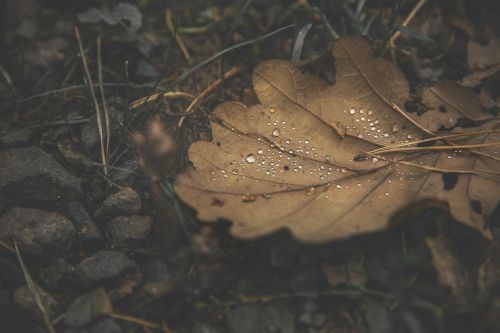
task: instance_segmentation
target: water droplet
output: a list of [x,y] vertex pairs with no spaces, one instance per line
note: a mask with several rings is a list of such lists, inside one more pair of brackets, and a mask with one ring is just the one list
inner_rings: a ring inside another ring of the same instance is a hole
[[280,130],[277,128],[275,128],[272,133],[273,136],[278,137],[280,134]]
[[356,113],[356,110],[353,108],[352,107],[349,111],[350,114],[352,115]]
[[342,187],[339,183],[338,185],[337,183],[336,188],[341,189]]
[[410,134],[408,134],[407,138],[410,139],[412,138],[412,135]]
[[315,188],[314,187],[310,187],[305,190],[305,195],[309,196],[313,194],[314,194],[315,190]]
[[389,192],[385,192],[384,194],[385,196],[389,196]]
[[257,200],[257,196],[253,194],[247,194],[249,195],[245,195],[242,197],[242,201],[245,202],[253,202]]
[[346,168],[342,168],[341,171],[342,173],[346,173],[347,171],[347,169]]
[[399,131],[400,127],[398,124],[394,124],[392,128],[392,131],[395,132]]
[[372,163],[376,163],[380,160],[379,159],[375,157],[372,159]]
[[256,152],[260,155],[263,154],[264,150],[263,152],[263,149],[260,149]]
[[256,162],[256,158],[254,154],[248,154],[245,158],[246,162],[249,163],[254,163]]
[[389,134],[388,133],[384,133],[384,137],[389,137]]
[[269,112],[271,114],[275,114],[277,110],[276,109],[275,107],[270,107]]
[[373,113],[372,109],[371,111],[370,109],[368,112],[368,115],[372,115]]

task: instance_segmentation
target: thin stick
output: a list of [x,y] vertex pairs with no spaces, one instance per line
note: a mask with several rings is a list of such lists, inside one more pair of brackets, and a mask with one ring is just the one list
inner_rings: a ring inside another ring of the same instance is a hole
[[[240,72],[244,68],[241,66],[235,66],[226,72],[223,77],[218,79],[211,84],[200,93],[191,103],[186,110],[186,113],[193,113],[195,108],[200,104],[203,99],[204,99],[221,85],[222,82],[232,77]],[[182,116],[178,123],[178,128],[181,128],[184,122],[186,116]]]
[[31,277],[21,255],[17,244],[14,239],[14,245],[16,254],[24,276],[26,283],[32,294],[34,300],[40,312],[41,312],[43,321],[49,333],[56,333],[53,327],[49,317],[39,294],[37,290],[37,287]]
[[106,175],[108,174],[105,151],[103,132],[102,123],[102,117],[100,108],[94,91],[90,73],[84,53],[79,31],[78,27],[74,28],[75,33],[79,46],[80,53],[84,69],[86,83],[87,83],[96,112],[101,146],[101,157],[103,165],[104,172]]
[[167,27],[174,37],[181,51],[188,62],[192,61],[191,60],[191,57],[181,37],[177,32],[176,34],[175,28],[173,22],[172,14],[171,10],[166,10],[165,13],[165,19]]
[[102,62],[101,51],[102,49],[100,36],[97,39],[97,49],[98,57],[97,55],[98,67],[98,76],[99,88],[105,117],[106,135],[106,141],[105,152],[106,160],[105,165],[106,171],[108,168],[109,160],[109,153],[110,139],[111,133],[110,126],[109,113],[105,97],[103,81],[103,75]]
[[191,99],[191,100],[195,98],[194,96],[188,93],[180,92],[167,92],[163,93],[157,93],[144,97],[141,98],[134,101],[130,104],[130,107],[135,109],[145,103],[148,103],[156,100],[161,97],[164,97],[174,99],[183,98],[187,99]]
[[6,243],[5,242],[0,240],[0,246],[4,247],[5,249],[14,253],[16,253],[15,249],[14,248],[10,246]]
[[439,146],[417,147],[405,147],[381,150],[375,153],[379,154],[384,153],[403,152],[422,151],[445,150],[467,149],[493,146],[500,145],[500,142],[494,142],[490,143],[476,144],[466,145],[444,146]]
[[[400,27],[406,27],[416,15],[418,12],[423,6],[427,1],[428,0],[420,0],[415,6],[403,22]],[[395,42],[399,37],[401,35],[401,31],[398,29],[391,37],[389,41],[391,48],[395,46]]]
[[143,326],[149,328],[157,330],[166,333],[175,333],[167,327],[161,327],[163,326],[148,321],[140,318],[135,317],[122,314],[114,313],[115,312],[108,314],[109,317],[120,320],[125,321]]
[[500,133],[500,129],[498,130],[489,130],[469,132],[454,134],[434,137],[415,141],[399,144],[392,145],[376,149],[369,152],[373,154],[385,151],[387,149],[391,149],[400,147],[404,147],[422,143],[435,141],[463,137],[472,136],[495,133]]

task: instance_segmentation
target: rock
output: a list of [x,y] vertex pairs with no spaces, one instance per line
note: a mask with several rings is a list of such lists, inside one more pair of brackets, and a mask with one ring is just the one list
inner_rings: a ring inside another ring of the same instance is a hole
[[229,309],[226,315],[226,322],[229,329],[228,332],[235,333],[252,333],[256,332],[267,333],[291,333],[295,332],[295,325],[294,316],[290,308],[283,303],[276,303],[265,306],[254,304],[245,304]]
[[70,280],[75,284],[85,286],[89,286],[99,282],[119,276],[124,272],[135,267],[135,262],[129,259],[122,253],[114,251],[99,251],[92,256],[84,259],[76,266],[75,270],[71,275]]
[[132,216],[119,216],[107,223],[107,233],[113,245],[118,246],[123,246],[125,245],[130,246],[139,245],[145,242],[148,238],[150,234],[152,225],[152,219],[148,216],[140,216],[134,215]]
[[[42,314],[33,296],[33,294],[29,287],[26,285],[17,289],[14,293],[14,298],[15,302],[28,311],[35,314],[40,318],[43,318]],[[39,287],[35,287],[36,291],[39,296],[48,317],[52,318],[54,314],[54,309],[57,303],[57,301],[49,294],[45,291]]]
[[2,257],[0,257],[0,285],[7,287],[11,290],[24,284],[24,277],[22,272],[18,264],[12,261]]
[[144,276],[145,283],[152,282],[165,281],[170,279],[171,276],[170,271],[167,265],[164,261],[157,258],[153,258],[148,260],[144,263],[142,267],[142,271]]
[[85,326],[97,318],[102,315],[111,313],[113,311],[111,301],[103,288],[99,288],[91,292],[78,297],[69,307],[65,314],[64,320],[65,324],[74,327],[81,327]]
[[133,159],[127,160],[117,165],[116,168],[111,169],[110,174],[111,179],[117,184],[124,187],[133,185],[135,182],[140,171],[137,159]]
[[219,333],[222,331],[209,324],[205,323],[195,323],[194,327],[193,328],[193,333]]
[[[80,138],[84,146],[90,151],[100,146],[100,138],[98,125],[96,116],[94,116],[89,122],[85,123],[82,127]],[[120,122],[119,118],[123,117],[123,114],[112,107],[108,108],[109,113],[110,131],[112,135],[120,126]],[[103,123],[103,127],[105,126]]]
[[158,69],[146,61],[141,59],[138,63],[137,66],[135,73],[136,76],[139,81],[140,82],[155,81],[163,77],[163,73]]
[[21,128],[23,129],[18,129],[8,130],[5,134],[0,137],[0,147],[5,148],[9,148],[18,147],[24,145],[28,143],[32,135],[32,130],[25,128]]
[[31,207],[43,205],[53,205],[74,200],[82,196],[83,192],[80,184],[80,180],[74,176],[65,169],[48,154],[40,148],[34,147],[27,148],[16,148],[0,152],[0,189],[0,195],[3,199],[11,204],[16,204]]
[[86,210],[80,202],[76,201],[72,201],[67,205],[66,214],[71,220],[74,224],[78,232],[78,237],[85,247],[89,249],[95,249],[103,246],[105,242],[104,238],[100,231],[97,227],[94,222],[91,218]]
[[37,209],[15,207],[0,218],[0,239],[7,241],[14,239],[18,244],[22,252],[37,255],[61,253],[67,253],[75,235],[76,230],[73,224],[63,216],[54,212],[48,212]]
[[74,267],[68,263],[62,258],[56,258],[50,266],[41,268],[39,272],[39,280],[41,284],[45,287],[50,288],[57,288],[62,278],[73,271]]
[[94,166],[90,160],[74,145],[70,139],[62,139],[57,142],[57,146],[58,150],[70,166],[77,171],[87,173],[92,170]]
[[122,189],[116,193],[112,194],[107,198],[105,199],[100,208],[96,211],[95,216],[101,219],[104,219],[121,215],[130,215],[139,212],[141,205],[141,200],[138,194],[131,187],[127,187]]
[[104,318],[90,325],[89,326],[85,331],[85,333],[122,333],[123,331],[122,329],[116,321],[110,318]]

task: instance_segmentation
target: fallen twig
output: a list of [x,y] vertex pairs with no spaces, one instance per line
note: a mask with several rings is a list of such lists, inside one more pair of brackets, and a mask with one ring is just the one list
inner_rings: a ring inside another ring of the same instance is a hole
[[[186,110],[185,113],[193,113],[194,110],[201,102],[204,99],[211,93],[219,87],[223,81],[228,79],[239,73],[243,68],[242,66],[235,66],[226,72],[223,77],[218,79],[211,84],[200,93],[191,103]],[[178,128],[181,128],[184,122],[186,116],[182,116],[178,123]]]

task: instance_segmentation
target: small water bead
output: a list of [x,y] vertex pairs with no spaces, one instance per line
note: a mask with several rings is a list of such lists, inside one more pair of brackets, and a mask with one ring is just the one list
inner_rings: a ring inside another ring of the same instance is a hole
[[359,114],[364,114],[365,111],[362,109],[361,108],[359,112],[361,113]]
[[246,162],[251,164],[256,162],[256,158],[254,154],[248,154],[245,158],[245,160]]
[[277,128],[275,128],[272,133],[272,134],[274,137],[278,137],[280,134],[280,130]]
[[262,149],[260,149],[256,152],[260,155],[264,153],[264,150]]
[[270,107],[269,112],[271,114],[275,114],[277,110],[275,107]]
[[305,190],[305,195],[309,196],[313,194],[315,194],[313,193],[317,190],[313,187],[310,187]]
[[370,109],[367,114],[370,115],[374,114],[373,113],[372,109],[371,111]]
[[400,130],[400,126],[398,124],[394,124],[392,128],[392,131],[395,132],[399,131]]
[[372,159],[372,163],[374,164],[378,162],[379,160],[379,159],[375,157]]
[[349,111],[350,114],[353,115],[357,112],[356,111],[354,108],[351,108]]
[[389,196],[389,192],[385,192],[384,194],[385,196]]
[[336,188],[341,189],[342,187],[339,183],[338,185],[337,183]]
[[387,137],[385,138],[389,137],[389,134],[388,133],[384,133],[384,137]]
[[347,169],[346,168],[342,168],[341,171],[342,173],[346,173],[347,171]]

